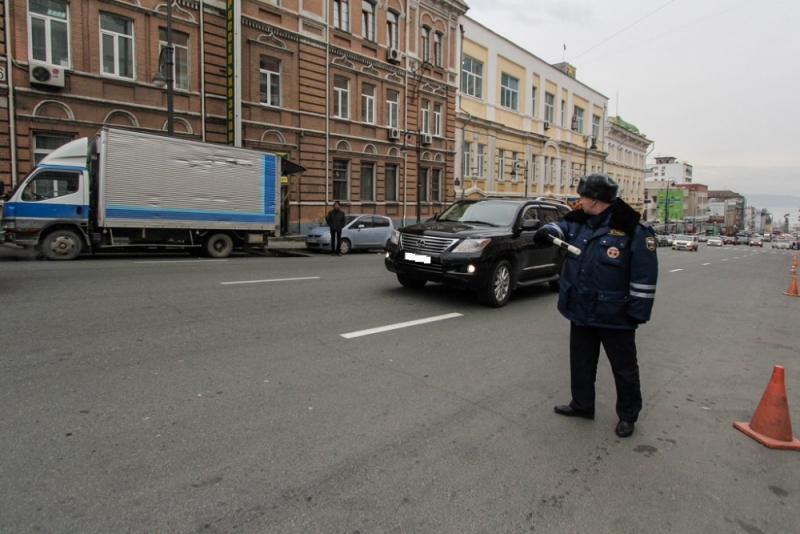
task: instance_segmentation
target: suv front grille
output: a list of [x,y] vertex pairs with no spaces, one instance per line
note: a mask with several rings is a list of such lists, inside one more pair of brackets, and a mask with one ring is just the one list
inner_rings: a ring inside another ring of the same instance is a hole
[[423,236],[401,233],[401,239],[400,243],[403,250],[415,253],[421,253],[429,255],[439,255],[459,240],[457,239],[439,237]]

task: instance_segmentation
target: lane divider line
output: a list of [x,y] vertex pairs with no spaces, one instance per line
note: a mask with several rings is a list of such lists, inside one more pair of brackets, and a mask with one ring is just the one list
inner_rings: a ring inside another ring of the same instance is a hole
[[192,263],[196,264],[201,263],[208,263],[227,262],[227,259],[217,259],[201,260],[195,259],[193,260],[163,260],[141,261],[134,261],[135,264],[153,264],[176,263]]
[[674,273],[675,272],[679,272],[683,270],[682,268],[678,268],[680,269],[675,269],[668,272],[670,272]]
[[225,282],[221,282],[221,285],[226,285],[249,284],[258,283],[281,282],[288,281],[311,280],[320,279],[320,277],[298,277],[296,278],[272,279],[257,280],[239,281]]
[[393,324],[349,333],[341,334],[341,337],[348,339],[365,336],[373,334],[415,326],[423,324],[445,320],[464,316],[459,313],[451,313],[449,314],[441,315],[432,317]]

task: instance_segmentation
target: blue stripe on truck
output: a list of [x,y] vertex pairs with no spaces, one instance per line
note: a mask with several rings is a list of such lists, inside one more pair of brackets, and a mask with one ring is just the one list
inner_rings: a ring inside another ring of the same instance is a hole
[[264,200],[263,207],[264,213],[270,213],[274,214],[276,211],[276,197],[277,167],[277,156],[264,154],[262,157],[262,180],[264,195]]
[[275,223],[275,212],[264,214],[249,212],[215,210],[171,209],[128,206],[109,206],[105,208],[106,219],[138,219],[151,221],[156,220],[172,221],[177,220],[233,222],[250,223],[264,223],[271,224]]

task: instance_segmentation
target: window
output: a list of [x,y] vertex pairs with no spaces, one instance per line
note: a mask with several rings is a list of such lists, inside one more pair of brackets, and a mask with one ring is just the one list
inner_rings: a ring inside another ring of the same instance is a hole
[[482,97],[482,73],[483,63],[465,55],[462,64],[461,93],[481,99]]
[[430,168],[420,168],[419,182],[418,193],[420,197],[420,201],[427,202],[429,198],[428,193],[428,179]]
[[397,128],[399,121],[399,94],[397,91],[389,90],[387,92],[386,107],[386,124],[388,127]]
[[420,132],[425,133],[430,133],[430,102],[427,100],[423,100],[421,105],[420,112]]
[[374,185],[375,179],[375,163],[371,163],[361,162],[360,178],[361,198],[362,201],[374,201],[375,199],[374,193],[375,189]]
[[260,102],[273,106],[280,106],[280,92],[281,87],[280,80],[280,68],[281,64],[279,60],[265,56],[261,56],[260,61]]
[[442,105],[439,103],[435,103],[434,106],[433,119],[434,117],[433,131],[433,135],[440,136],[442,135]]
[[350,197],[348,195],[349,187],[349,161],[334,159],[333,162],[333,200],[346,200]]
[[471,175],[471,168],[470,166],[472,158],[472,143],[468,142],[463,142],[462,159],[462,177],[467,177]]
[[430,197],[432,202],[441,202],[441,169],[432,169],[431,184],[431,193]]
[[584,119],[584,110],[578,106],[574,106],[573,125],[573,130],[579,132],[583,132],[584,130],[583,117]]
[[505,181],[505,149],[498,149],[497,172],[497,181]]
[[531,115],[534,117],[538,116],[537,115],[537,89],[534,85],[532,88],[531,95]]
[[519,80],[505,73],[502,73],[501,80],[501,106],[514,110],[518,109],[518,92]]
[[399,49],[399,15],[393,11],[389,10],[387,13],[387,21],[386,25],[387,33],[387,46],[390,48]]
[[552,123],[554,123],[554,101],[555,95],[546,92],[545,97],[545,121]]
[[424,61],[431,61],[431,28],[424,26],[423,25],[421,35],[421,56]]
[[384,192],[385,201],[392,202],[397,201],[398,167],[399,166],[391,164],[392,165],[386,165],[385,170],[385,194]]
[[561,127],[565,127],[566,113],[566,107],[567,105],[565,100],[561,100],[560,117],[560,123]]
[[102,64],[101,69],[103,73],[126,78],[134,79],[133,46],[133,21],[114,15],[101,13],[100,18],[101,58]]
[[594,140],[599,140],[600,134],[600,124],[601,118],[596,115],[592,115],[592,136],[596,139]]
[[485,176],[485,161],[486,145],[479,144],[477,145],[476,166],[476,175],[481,178]]
[[76,173],[50,170],[52,171],[45,171],[39,174],[27,184],[21,195],[24,201],[38,201],[51,199],[79,192],[80,175]]
[[57,148],[73,140],[72,137],[68,136],[41,134],[34,134],[34,165],[38,165],[45,157]]
[[69,39],[68,8],[67,3],[59,0],[29,0],[28,6],[30,33],[30,55],[31,59],[65,67],[70,66],[69,53]]
[[347,32],[349,31],[349,0],[334,0],[333,17],[333,24],[335,28]]
[[[189,38],[188,34],[172,30],[173,59],[173,73],[174,87],[180,89],[189,90]],[[167,46],[167,33],[166,28],[159,27],[159,53]]]
[[349,96],[349,81],[347,78],[340,76],[334,76],[334,117],[347,119],[349,116],[348,102]]
[[443,63],[443,34],[439,32],[434,32],[433,35],[433,56],[431,60],[434,65],[442,67]]
[[362,0],[362,37],[369,41],[375,41],[375,4],[368,0]]
[[362,84],[362,95],[361,104],[362,102],[361,118],[362,122],[370,124],[375,124],[375,86],[370,84]]

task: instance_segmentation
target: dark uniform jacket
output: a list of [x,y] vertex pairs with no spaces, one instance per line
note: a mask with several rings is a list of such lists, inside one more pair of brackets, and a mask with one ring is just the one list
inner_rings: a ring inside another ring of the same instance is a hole
[[328,213],[326,217],[326,222],[331,230],[342,230],[346,223],[346,216],[342,210],[331,209]]
[[619,198],[605,210],[594,217],[579,209],[566,215],[563,222],[551,223],[544,227],[553,235],[582,250],[581,255],[567,254],[560,286],[558,309],[568,319],[579,325],[621,329],[633,329],[650,319],[656,288],[658,269],[655,235],[649,224],[640,221],[641,215]]

